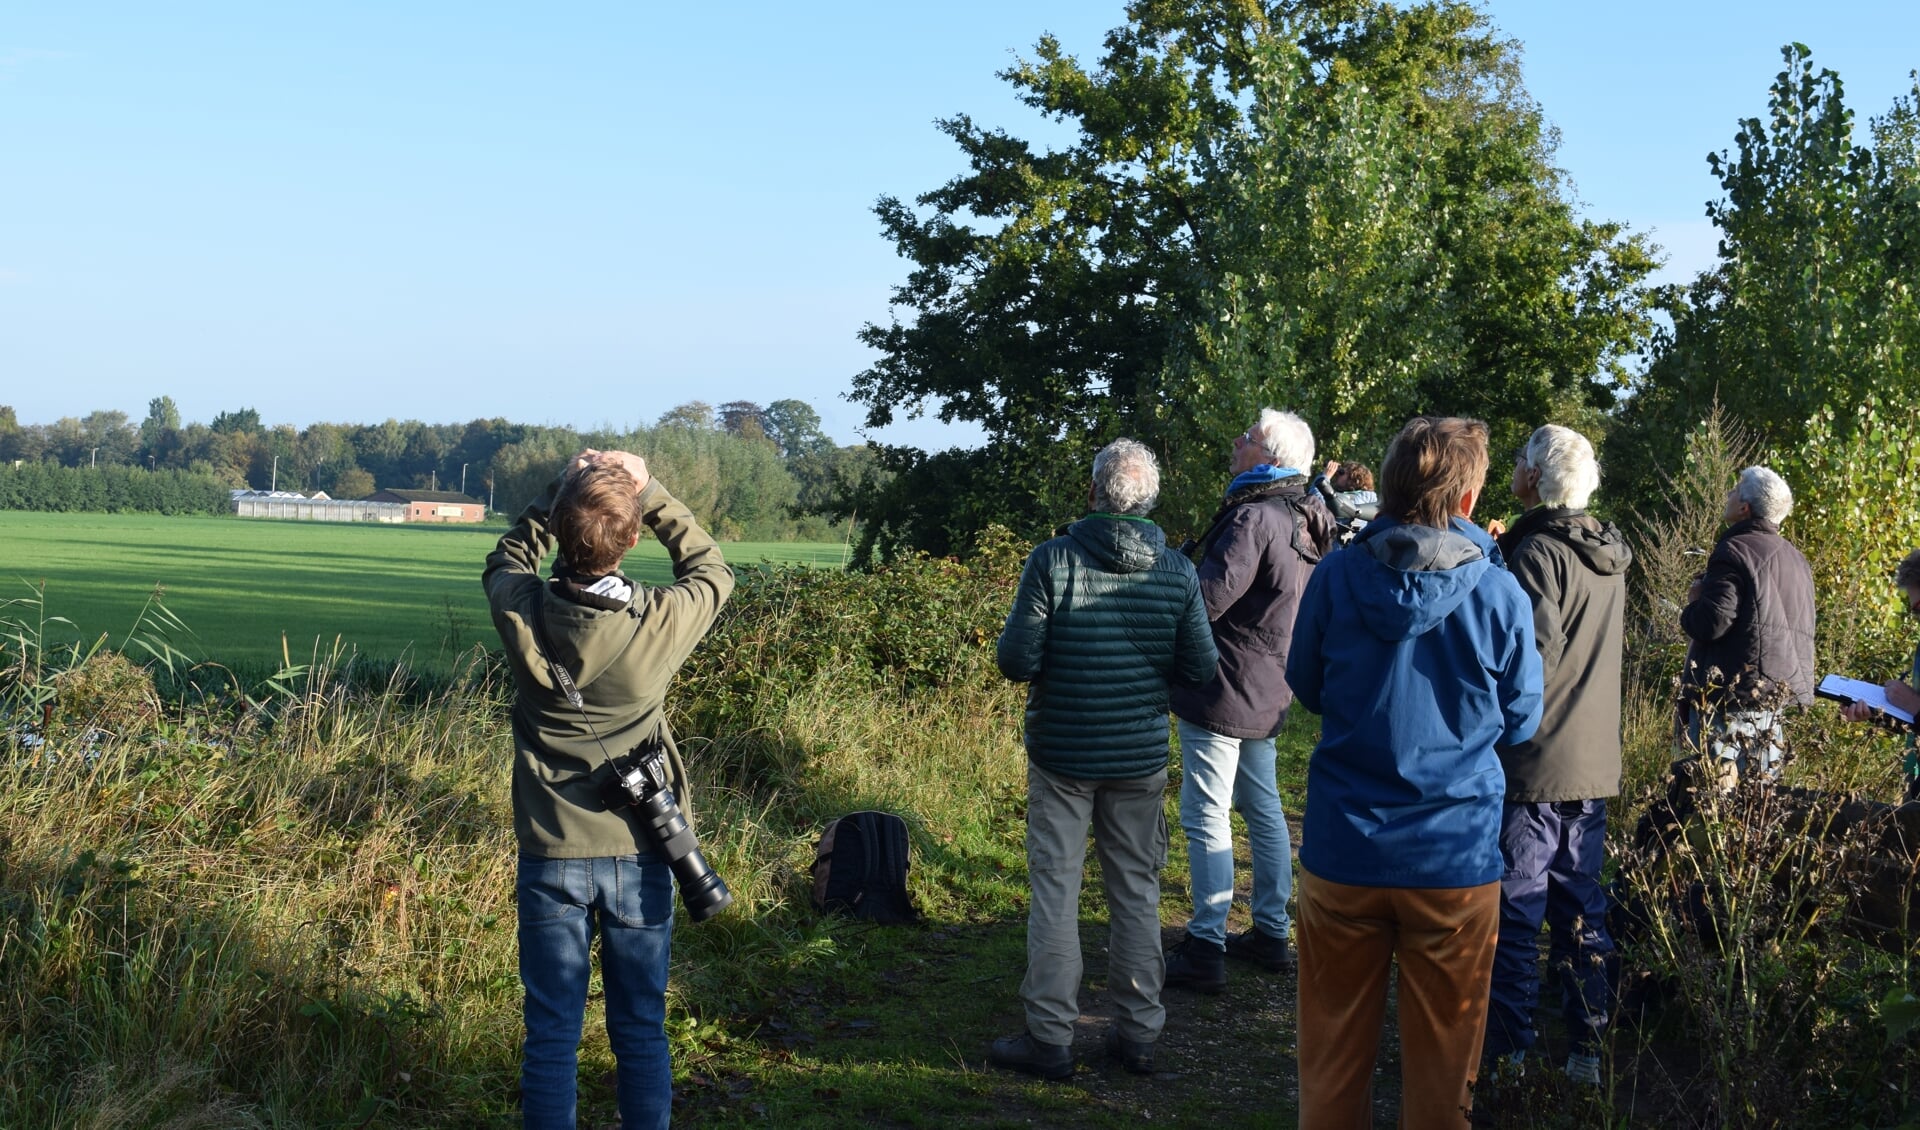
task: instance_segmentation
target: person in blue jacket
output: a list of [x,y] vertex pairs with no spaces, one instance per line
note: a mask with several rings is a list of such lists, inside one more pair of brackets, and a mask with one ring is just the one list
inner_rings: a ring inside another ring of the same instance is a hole
[[1531,737],[1541,714],[1542,666],[1534,641],[1532,606],[1490,537],[1469,519],[1488,470],[1486,424],[1473,419],[1416,417],[1391,442],[1380,479],[1381,511],[1348,548],[1328,556],[1314,572],[1302,598],[1286,675],[1299,703],[1322,717],[1322,735],[1309,763],[1296,923],[1299,968],[1298,1031],[1301,1126],[1371,1126],[1370,1083],[1384,1020],[1390,971],[1398,961],[1403,1127],[1465,1126],[1482,1045],[1499,920],[1504,773],[1495,748]]

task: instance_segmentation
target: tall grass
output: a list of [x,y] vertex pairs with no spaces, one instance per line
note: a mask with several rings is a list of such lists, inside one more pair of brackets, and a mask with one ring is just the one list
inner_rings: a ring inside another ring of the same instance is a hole
[[[514,1125],[520,1021],[514,935],[508,684],[481,653],[425,694],[404,670],[371,686],[338,649],[252,685],[201,681],[166,704],[139,667],[119,698],[42,713],[24,709],[45,682],[128,679],[125,659],[103,650],[0,682],[11,710],[0,721],[0,1127]],[[698,1071],[724,1041],[710,1020],[750,1004],[783,980],[841,961],[833,936],[805,904],[812,843],[824,819],[861,806],[907,811],[915,824],[915,893],[926,909],[951,920],[1008,909],[997,875],[1020,864],[1022,773],[1015,692],[984,674],[1008,579],[1002,569],[920,560],[865,578],[772,569],[751,578],[685,678],[676,723],[694,770],[702,846],[737,894],[735,911],[676,936],[669,1014],[679,1071]],[[590,1017],[582,1078],[593,1079],[612,1066],[596,1017]],[[793,655],[765,679],[766,650],[796,636],[812,641],[807,664]],[[902,627],[892,614],[910,592],[924,613]]]

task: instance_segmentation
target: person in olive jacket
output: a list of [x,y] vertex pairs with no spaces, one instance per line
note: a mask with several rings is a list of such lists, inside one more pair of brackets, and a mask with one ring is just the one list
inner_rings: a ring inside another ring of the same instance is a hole
[[1009,679],[1029,683],[1023,738],[1029,758],[1026,844],[1030,884],[1024,1032],[992,1042],[992,1064],[1057,1080],[1071,1076],[1082,962],[1078,930],[1081,882],[1090,823],[1101,863],[1110,916],[1108,984],[1119,1014],[1107,1037],[1107,1053],[1133,1073],[1150,1073],[1166,1012],[1160,1001],[1164,973],[1158,913],[1160,875],[1168,846],[1163,804],[1167,778],[1170,682],[1197,687],[1214,677],[1218,659],[1193,564],[1166,546],[1163,531],[1146,517],[1158,499],[1159,470],[1151,450],[1130,439],[1117,439],[1095,455],[1089,514],[1029,555],[996,651],[999,668]]
[[1484,1055],[1517,1068],[1538,1039],[1532,1021],[1539,997],[1538,934],[1544,919],[1551,924],[1551,967],[1560,979],[1562,1006],[1573,1047],[1565,1069],[1577,1082],[1599,1084],[1599,1041],[1610,1013],[1610,966],[1615,948],[1606,928],[1608,902],[1601,879],[1608,798],[1618,795],[1621,779],[1621,664],[1630,549],[1619,531],[1584,510],[1601,477],[1590,441],[1570,429],[1549,424],[1536,430],[1515,457],[1510,490],[1529,509],[1497,540],[1509,568],[1532,603],[1534,635],[1543,666],[1542,719],[1531,739],[1497,748],[1507,781],[1500,841],[1503,862],[1500,933],[1495,957]]
[[1744,468],[1726,499],[1723,517],[1728,526],[1711,553],[1705,572],[1692,583],[1679,623],[1691,642],[1682,678],[1680,755],[1699,753],[1711,763],[1724,789],[1748,775],[1777,778],[1784,754],[1782,707],[1810,705],[1814,697],[1815,591],[1809,564],[1779,530],[1794,505],[1791,491],[1782,477],[1767,467]]
[[[1172,701],[1182,753],[1179,818],[1188,839],[1192,909],[1184,940],[1167,956],[1166,985],[1217,994],[1226,984],[1225,957],[1249,961],[1276,973],[1291,969],[1289,901],[1293,886],[1290,836],[1276,785],[1276,741],[1294,697],[1285,680],[1285,666],[1299,600],[1313,569],[1333,544],[1334,520],[1306,476],[1314,457],[1314,435],[1300,416],[1264,409],[1257,423],[1235,439],[1225,500],[1196,548],[1199,580],[1220,658],[1219,677],[1201,688],[1175,688]],[[1234,897],[1235,865],[1230,812],[1237,809],[1244,818],[1252,864],[1251,929],[1228,936],[1225,923]]]
[[[599,935],[608,1037],[616,1059],[617,1094],[623,1127],[666,1127],[671,1112],[671,1074],[664,1020],[674,890],[669,866],[640,827],[631,806],[609,807],[602,796],[615,758],[651,741],[665,746],[682,813],[693,820],[685,773],[662,712],[668,681],[709,629],[735,582],[714,541],[633,454],[587,450],[526,509],[488,557],[483,582],[514,680],[512,801],[519,854],[516,894],[520,973],[525,990],[522,1107],[526,1127],[575,1127],[577,1056],[591,973],[590,946]],[[645,525],[665,548],[677,579],[669,586],[646,588],[621,575],[619,565]],[[550,663],[562,665],[583,699],[579,708],[570,701]],[[559,549],[551,580],[540,577],[541,562]]]

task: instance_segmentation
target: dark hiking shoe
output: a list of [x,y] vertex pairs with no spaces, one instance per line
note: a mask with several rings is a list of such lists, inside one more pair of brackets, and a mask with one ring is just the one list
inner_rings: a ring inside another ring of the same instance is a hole
[[1117,1026],[1109,1028],[1105,1043],[1106,1053],[1109,1059],[1119,1064],[1132,1074],[1146,1076],[1155,1074],[1155,1044],[1151,1042],[1137,1042],[1121,1035]]
[[1243,933],[1229,934],[1225,946],[1226,957],[1258,964],[1269,972],[1284,973],[1295,969],[1295,962],[1288,940],[1283,936],[1268,935],[1257,926]]
[[1166,954],[1164,986],[1187,989],[1208,994],[1218,994],[1226,988],[1225,951],[1222,946],[1189,935]]
[[1065,1080],[1073,1075],[1075,1067],[1071,1046],[1046,1044],[1034,1039],[1028,1031],[994,1040],[990,1048],[989,1061],[992,1065],[1037,1076],[1054,1081]]

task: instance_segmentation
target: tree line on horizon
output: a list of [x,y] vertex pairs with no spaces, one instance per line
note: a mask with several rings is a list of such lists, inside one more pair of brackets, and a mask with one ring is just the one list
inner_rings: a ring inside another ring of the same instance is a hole
[[230,488],[279,489],[357,499],[381,489],[459,490],[511,514],[537,494],[566,457],[586,446],[625,448],[647,457],[671,489],[722,538],[764,540],[844,538],[859,493],[884,477],[866,445],[838,445],[822,431],[818,413],[803,401],[686,403],[663,412],[652,425],[621,431],[527,425],[495,418],[448,425],[390,419],[378,424],[264,425],[252,407],[218,414],[210,423],[183,423],[172,397],[158,396],[137,425],[125,412],[102,410],[45,424],[21,424],[12,408],[0,405],[0,509],[141,510],[169,513],[224,511]]

